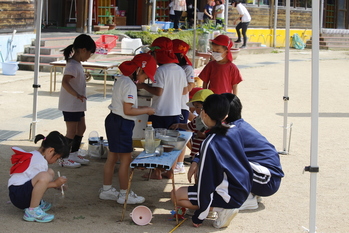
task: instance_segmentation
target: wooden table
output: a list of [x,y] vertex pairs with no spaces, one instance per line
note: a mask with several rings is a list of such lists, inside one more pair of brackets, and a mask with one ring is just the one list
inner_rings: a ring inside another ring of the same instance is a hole
[[[84,69],[99,69],[104,70],[104,99],[106,96],[106,88],[107,74],[107,70],[119,66],[120,62],[114,63],[107,63],[89,62],[81,62],[82,65]],[[60,60],[62,61],[58,61],[50,62],[51,67],[52,65],[50,72],[50,93],[52,93],[52,72],[54,72],[54,81],[53,79],[54,86],[53,91],[57,90],[56,89],[56,68],[58,67],[62,67],[63,69],[66,65],[66,61],[64,60]]]
[[[131,169],[131,173],[129,179],[128,187],[124,204],[121,221],[123,221],[127,203],[128,196],[131,186],[132,179],[134,171],[135,168],[139,168],[156,169],[154,168],[164,169],[168,171],[171,171],[172,175],[172,182],[173,190],[175,187],[173,170],[172,167],[177,160],[177,159],[183,150],[174,150],[170,152],[164,152],[161,156],[157,157],[153,157],[141,158],[146,156],[148,155],[144,152],[146,151],[141,152],[131,163],[130,165]],[[180,131],[180,137],[184,138],[186,141],[184,145],[183,149],[185,149],[187,143],[190,139],[192,135],[192,132]],[[177,205],[175,200],[174,204],[176,212],[177,210]],[[177,214],[176,219],[178,225],[178,223]]]

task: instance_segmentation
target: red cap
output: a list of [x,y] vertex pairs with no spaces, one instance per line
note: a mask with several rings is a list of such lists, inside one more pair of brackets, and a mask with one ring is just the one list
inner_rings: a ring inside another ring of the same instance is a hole
[[154,77],[157,67],[156,61],[155,60],[151,55],[146,53],[136,55],[131,61],[126,61],[124,62],[118,67],[123,74],[123,75],[128,76],[132,75],[136,70],[138,67],[142,68],[148,77],[153,81],[154,81]]
[[156,53],[156,59],[158,63],[158,64],[177,63],[178,63],[178,60],[176,56],[173,51],[173,45],[172,40],[166,37],[157,37],[159,38],[155,39],[151,45],[150,49]]
[[189,99],[191,100],[195,93],[201,90],[203,90],[203,88],[196,87],[192,89],[189,93]]
[[231,49],[233,45],[233,43],[228,36],[224,35],[220,35],[211,40],[211,42],[218,45],[226,46],[228,51],[227,54],[227,58],[229,61],[233,61],[233,58],[231,53]]
[[174,53],[178,53],[183,54],[184,57],[188,65],[192,65],[191,61],[190,60],[186,55],[188,51],[190,48],[189,44],[188,44],[182,40],[178,39],[174,39],[173,41],[172,39],[173,45],[173,51]]

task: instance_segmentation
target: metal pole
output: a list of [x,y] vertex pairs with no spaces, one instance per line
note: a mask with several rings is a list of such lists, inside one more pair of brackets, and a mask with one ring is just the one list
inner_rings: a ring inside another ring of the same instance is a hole
[[[319,107],[319,11],[319,0],[313,0],[312,3],[312,74],[311,103],[311,146],[310,151],[311,155],[310,160],[310,168],[317,168],[318,152],[318,129]],[[317,176],[317,172],[310,172],[310,199],[309,232],[314,233],[316,232],[316,202]]]
[[43,4],[42,0],[37,0],[36,15],[36,26],[35,28],[36,32],[35,47],[38,49],[35,49],[35,55],[34,76],[34,82],[33,86],[34,90],[33,97],[33,111],[32,122],[30,128],[32,134],[30,139],[34,140],[36,133],[37,125],[37,110],[38,88],[41,86],[39,85],[38,84],[39,66],[40,54],[40,50],[41,32],[41,28],[42,14]]
[[89,2],[89,6],[88,21],[88,33],[90,33],[91,35],[92,31],[92,25],[93,9],[93,0],[90,0]]
[[155,24],[155,20],[156,10],[156,0],[151,0],[153,1],[152,10],[152,24],[151,25]]
[[194,15],[193,32],[193,45],[191,49],[192,49],[193,55],[192,64],[194,70],[195,68],[195,63],[196,47],[196,35],[197,19],[197,10],[196,12],[197,6],[197,0],[194,0]]
[[283,98],[284,102],[284,113],[283,134],[283,150],[278,153],[283,154],[288,154],[287,147],[287,134],[288,126],[287,122],[288,118],[288,104],[289,98],[288,94],[289,74],[289,61],[290,47],[289,49],[290,41],[290,0],[286,0],[286,21],[285,50],[285,69],[284,90],[284,94]]
[[224,29],[227,33],[228,25],[228,16],[229,4],[229,0],[226,0],[225,3],[225,12],[224,10],[225,17],[224,15],[225,19]]
[[276,37],[277,39],[276,35],[277,27],[278,9],[278,0],[274,0],[275,7],[274,12],[274,23],[273,38],[273,47],[276,48]]

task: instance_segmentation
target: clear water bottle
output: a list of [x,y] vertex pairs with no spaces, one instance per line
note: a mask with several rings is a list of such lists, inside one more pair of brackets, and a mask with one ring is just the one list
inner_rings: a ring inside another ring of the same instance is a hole
[[155,131],[153,127],[152,126],[152,122],[148,121],[150,122],[147,122],[147,126],[145,130],[145,151],[147,154],[150,153],[155,153],[155,145],[154,141],[155,137]]

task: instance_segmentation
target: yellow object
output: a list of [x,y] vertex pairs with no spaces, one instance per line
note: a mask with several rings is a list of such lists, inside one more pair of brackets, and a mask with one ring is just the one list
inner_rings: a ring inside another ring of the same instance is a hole
[[187,218],[184,218],[181,222],[174,227],[169,233],[171,233],[175,231],[181,224],[187,220]]
[[[158,147],[160,145],[161,141],[161,139],[154,139],[155,143],[155,147]],[[145,139],[139,140],[141,141],[141,145],[144,149],[145,142]]]
[[202,87],[203,83],[203,81],[198,77],[194,77],[194,81],[195,87]]

